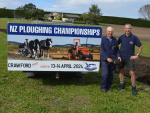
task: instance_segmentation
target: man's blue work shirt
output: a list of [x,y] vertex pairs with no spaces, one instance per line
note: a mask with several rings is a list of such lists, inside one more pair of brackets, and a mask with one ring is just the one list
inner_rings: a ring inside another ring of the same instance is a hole
[[107,58],[116,59],[118,57],[120,57],[119,46],[118,48],[118,43],[115,37],[112,36],[111,39],[111,44],[108,38],[107,39],[107,34],[106,36],[102,38],[100,51],[101,55],[101,59],[103,60],[107,60]]
[[139,47],[142,45],[137,36],[136,36],[131,33],[131,35],[127,37],[126,34],[121,35],[118,40],[118,44],[122,43],[121,44],[120,53],[122,59],[130,59],[130,56],[134,56],[135,49],[135,45]]

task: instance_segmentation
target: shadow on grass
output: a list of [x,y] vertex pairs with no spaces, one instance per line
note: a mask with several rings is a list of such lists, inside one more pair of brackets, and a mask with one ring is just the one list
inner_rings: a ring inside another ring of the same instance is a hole
[[[56,79],[53,75],[57,74],[53,72],[40,72],[36,73],[36,78],[34,79],[41,79],[43,83],[43,85],[57,86],[58,85],[75,85],[79,86],[94,85],[99,85],[100,87],[101,81],[101,72],[99,73],[94,72],[90,72],[87,74],[81,76],[83,77],[79,76],[76,76],[76,73],[70,72],[61,72],[60,71],[59,76],[60,74],[59,79]],[[120,83],[119,77],[117,73],[116,72],[114,76],[112,88],[117,89],[119,87]],[[127,84],[125,85],[130,87],[131,86],[131,82],[130,79],[126,79],[125,82]]]
[[43,85],[49,85],[53,86],[62,85],[83,85],[96,84],[100,85],[101,78],[101,74],[99,73],[92,72],[81,76],[77,76],[76,73],[70,72],[59,72],[59,79],[56,79],[55,76],[56,73],[54,72],[40,72],[36,73],[36,78],[33,79],[42,79]]
[[[71,86],[99,86],[99,90],[100,89],[101,81],[101,70],[100,73],[92,72],[87,73],[89,74],[82,75],[82,77],[78,77],[77,78],[76,73],[70,72],[61,72],[60,71],[59,76],[60,74],[59,79],[57,79],[53,76],[54,72],[40,72],[36,73],[36,77],[33,79],[40,80],[42,81],[42,85],[47,86],[68,86],[66,85]],[[143,83],[137,82],[136,81],[137,87],[137,92],[141,92],[141,91],[143,92],[150,93],[149,85],[148,87],[146,84],[146,86],[144,89],[143,85],[145,86]],[[113,81],[112,88],[115,91],[117,91],[118,86],[119,88],[120,82],[118,73],[115,73]],[[132,90],[131,83],[131,79],[127,77],[124,78],[125,82],[125,88],[124,90],[131,92]]]

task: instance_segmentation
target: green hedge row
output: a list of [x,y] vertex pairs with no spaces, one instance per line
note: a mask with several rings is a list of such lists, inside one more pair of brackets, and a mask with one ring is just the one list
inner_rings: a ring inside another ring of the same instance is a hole
[[25,10],[15,10],[15,15],[17,15],[21,17],[24,17],[25,15]]
[[[124,25],[128,23],[129,23],[133,26],[146,27],[150,28],[150,21],[138,19],[125,18],[121,17],[115,17],[105,16],[101,16],[102,20],[101,18],[100,23],[106,23],[115,24]],[[14,12],[15,10],[15,15],[17,15],[21,17],[24,17],[25,13],[25,10],[16,10],[4,9],[0,9],[0,18],[4,18],[6,17],[10,18],[14,18]],[[78,15],[82,18],[79,20],[83,21],[81,20],[83,19],[81,15],[83,14],[76,14],[74,15]],[[46,11],[43,13],[48,14],[52,12],[46,12]],[[73,14],[71,13],[63,13],[66,14]]]
[[5,17],[10,18],[14,18],[14,10],[4,9],[0,9],[0,18],[7,18]]
[[10,18],[14,18],[14,12],[15,10],[15,15],[17,15],[21,17],[24,17],[25,15],[25,10],[16,10],[4,9],[0,9],[0,18],[7,18],[5,17]]
[[138,19],[125,18],[121,17],[115,17],[105,16],[101,16],[102,20],[100,20],[100,23],[106,23],[115,24],[124,25],[128,23],[132,25],[133,26],[146,27],[150,28],[150,21]]

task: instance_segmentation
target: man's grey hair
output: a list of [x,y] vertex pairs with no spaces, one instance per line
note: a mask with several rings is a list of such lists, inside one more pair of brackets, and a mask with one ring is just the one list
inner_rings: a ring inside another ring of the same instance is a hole
[[108,32],[108,29],[112,29],[114,33],[114,28],[109,26],[107,29]]
[[131,24],[127,23],[126,25],[125,23],[125,27],[127,25],[131,26],[129,27],[132,28]]

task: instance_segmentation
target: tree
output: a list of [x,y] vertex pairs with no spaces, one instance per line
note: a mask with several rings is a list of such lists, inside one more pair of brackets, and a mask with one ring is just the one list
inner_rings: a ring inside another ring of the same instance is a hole
[[42,19],[43,21],[44,11],[44,10],[36,8],[36,6],[34,4],[30,3],[28,4],[26,4],[23,6],[18,7],[16,10],[25,10],[25,18],[32,19],[30,18],[35,19],[40,19],[41,20]]
[[86,20],[90,21],[91,24],[98,24],[99,20],[100,21],[102,13],[101,14],[101,9],[98,8],[98,5],[93,4],[93,6],[92,4],[90,9],[89,7],[89,11],[87,15],[86,14],[85,12],[83,19],[84,18]]
[[26,10],[25,14],[26,16],[26,18],[31,19],[29,18],[35,19],[39,19],[40,20],[44,18],[42,18],[44,15],[44,10],[40,9],[33,9],[31,10]]
[[150,4],[148,4],[143,6],[138,10],[138,11],[140,15],[141,15],[143,19],[148,20],[150,20]]
[[59,13],[57,17],[56,15],[56,20],[61,20],[61,15]]
[[84,21],[86,22],[88,18],[87,15],[86,11],[85,13],[84,13],[81,15]]
[[20,7],[16,8],[16,10],[24,10],[24,6],[18,6]]
[[16,10],[29,10],[36,9],[36,6],[34,4],[30,3],[28,4],[26,4],[23,6],[18,7]]

